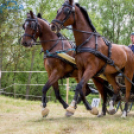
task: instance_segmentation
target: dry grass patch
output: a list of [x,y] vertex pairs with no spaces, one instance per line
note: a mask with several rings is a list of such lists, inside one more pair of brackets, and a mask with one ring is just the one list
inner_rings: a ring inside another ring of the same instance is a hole
[[14,99],[2,96],[0,96],[0,134],[90,134],[122,134],[134,134],[134,112],[131,112],[126,119],[122,119],[120,116],[121,116],[120,109],[117,114],[112,116],[108,115],[102,118],[96,118],[98,117],[92,115],[87,111],[83,105],[78,105],[78,107],[74,116],[69,118],[65,117],[65,111],[59,103],[54,103],[50,102],[48,103],[48,107],[50,110],[49,116],[45,118],[41,118],[41,110],[40,103],[42,102],[27,101],[18,99]]

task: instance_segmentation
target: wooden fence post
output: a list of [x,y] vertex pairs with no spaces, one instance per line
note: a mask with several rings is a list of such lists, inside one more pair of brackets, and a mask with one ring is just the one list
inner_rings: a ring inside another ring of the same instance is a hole
[[67,84],[66,89],[66,102],[68,105],[68,98],[69,86],[69,78],[67,78],[66,86]]

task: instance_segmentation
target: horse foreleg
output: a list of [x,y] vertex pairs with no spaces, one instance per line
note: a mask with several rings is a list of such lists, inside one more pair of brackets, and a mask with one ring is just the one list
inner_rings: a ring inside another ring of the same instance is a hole
[[58,83],[59,82],[56,82],[52,85],[55,92],[56,97],[63,106],[64,110],[65,109],[69,106],[68,105],[62,98],[60,94]]
[[[91,93],[91,89],[90,89],[88,84],[86,83],[83,87],[82,91],[83,91],[84,96],[86,96],[90,94]],[[82,99],[80,98],[82,97],[78,96],[77,103],[78,105],[80,103]],[[78,81],[79,83],[78,78],[75,78],[78,84]]]
[[119,86],[116,82],[115,77],[115,75],[106,75],[106,77],[109,83],[113,86],[114,92],[114,94],[111,101],[109,102],[110,108],[109,109],[109,113],[114,114],[115,112],[114,103],[119,96],[120,98],[119,90],[120,92],[120,87]]
[[[91,90],[88,84],[86,83],[82,89],[84,96],[88,96],[91,92]],[[80,96],[78,96],[77,104],[79,104],[82,100]]]
[[90,69],[90,67],[86,69],[81,80],[79,84],[77,84],[75,92],[75,95],[72,102],[71,101],[71,105],[67,108],[67,111],[74,113],[75,109],[74,109],[76,105],[76,102],[78,98],[79,93],[81,97],[81,98],[87,109],[88,111],[89,109],[91,113],[97,115],[98,114],[98,110],[96,108],[92,108],[89,104],[84,95],[82,90],[83,86],[87,83],[90,78],[94,76],[95,73],[94,70]]
[[59,77],[59,75],[57,75],[57,70],[56,70],[52,72],[49,78],[49,79],[45,85],[42,90],[43,95],[42,98],[42,104],[43,108],[42,111],[42,115],[43,117],[48,115],[49,111],[50,110],[46,108],[46,104],[47,102],[46,98],[46,94],[48,90],[51,86],[53,84],[57,81],[58,81]]
[[[126,118],[127,115],[128,105],[130,94],[132,84],[125,78],[126,92],[126,99],[125,108],[124,109],[121,117]],[[127,71],[129,70],[125,71],[126,76],[127,76],[131,81],[133,77],[133,73],[128,73]]]
[[106,82],[100,78],[96,78],[96,76],[93,80],[94,83],[97,89],[101,95],[101,97],[103,100],[102,106],[102,110],[101,114],[98,115],[98,117],[102,117],[102,116],[106,115],[106,110],[107,96],[107,92],[104,85],[108,83]]

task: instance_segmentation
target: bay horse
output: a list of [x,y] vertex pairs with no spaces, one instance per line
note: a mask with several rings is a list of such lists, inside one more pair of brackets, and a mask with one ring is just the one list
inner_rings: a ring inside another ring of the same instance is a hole
[[[63,28],[70,25],[72,26],[71,30],[73,30],[74,35],[76,43],[76,57],[75,55],[76,64],[78,68],[78,73],[79,83],[76,88],[75,93],[75,95],[72,102],[71,103],[70,107],[67,108],[67,111],[72,113],[72,109],[75,106],[78,95],[78,94],[83,95],[82,90],[83,86],[90,78],[94,78],[95,75],[99,73],[99,72],[103,73],[106,77],[108,81],[112,86],[114,90],[114,94],[113,98],[110,102],[110,107],[109,112],[114,112],[115,110],[113,106],[114,105],[114,101],[119,97],[119,92],[120,88],[115,79],[116,74],[122,70],[123,70],[125,76],[126,94],[126,101],[124,110],[121,117],[126,117],[127,115],[128,99],[129,101],[130,92],[132,83],[131,81],[133,76],[134,70],[134,58],[133,53],[127,46],[114,44],[107,43],[106,39],[103,39],[96,30],[91,21],[85,8],[81,7],[79,4],[75,4],[73,0],[65,0],[65,1],[61,8],[57,11],[57,15],[55,19],[51,21],[51,30],[54,32],[58,32]],[[98,85],[98,89],[101,95],[104,96],[104,92],[102,89],[101,85]],[[94,83],[98,82],[94,79]],[[102,97],[102,98],[104,102],[104,98]]]
[[[40,14],[38,14],[38,18],[36,17],[32,11],[29,11],[31,12],[27,14],[27,18],[23,26],[25,33],[22,38],[21,44],[26,47],[30,47],[38,42],[36,42],[36,41],[38,37],[39,37],[41,45],[42,45],[43,51],[45,54],[44,65],[49,77],[48,80],[44,86],[42,90],[43,95],[42,98],[42,102],[43,106],[42,113],[43,117],[48,115],[49,111],[49,110],[47,107],[46,94],[49,88],[52,86],[55,92],[56,97],[63,106],[64,110],[65,109],[69,106],[68,105],[62,98],[60,94],[58,82],[58,80],[63,78],[66,77],[71,77],[75,78],[78,83],[78,72],[77,67],[67,62],[66,62],[58,57],[55,52],[58,51],[68,50],[72,48],[72,47],[67,39],[66,41],[61,34],[56,34],[51,31],[49,24],[47,21],[42,19]],[[91,91],[88,84],[85,84],[83,89],[84,95],[84,96],[89,94]],[[66,53],[74,58],[75,54],[74,51],[70,51]],[[73,115],[71,114],[69,115],[68,113],[65,115],[69,116]]]

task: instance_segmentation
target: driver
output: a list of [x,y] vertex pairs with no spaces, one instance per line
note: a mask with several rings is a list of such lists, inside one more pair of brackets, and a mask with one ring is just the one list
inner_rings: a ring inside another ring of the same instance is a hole
[[133,52],[134,54],[134,32],[132,32],[130,36],[130,37],[132,44],[128,46]]
[[[133,52],[134,54],[134,32],[132,32],[130,36],[130,37],[132,44],[128,46]],[[134,85],[132,85],[131,91],[134,93]],[[134,84],[134,75],[132,81]]]

